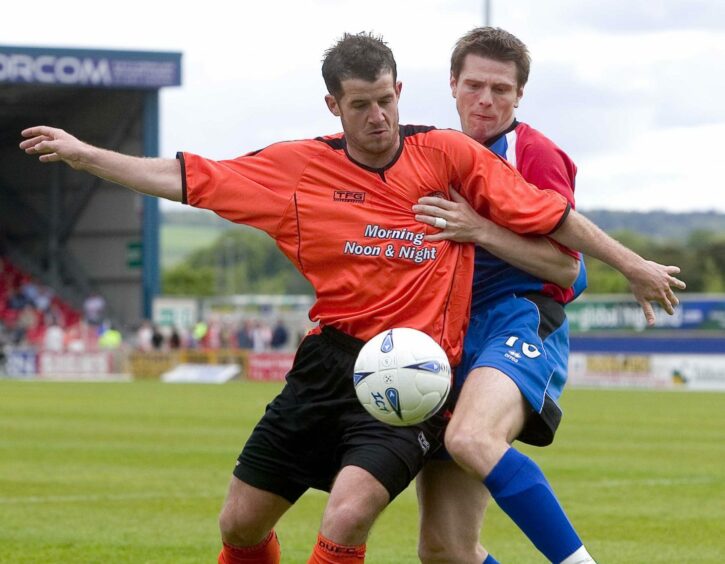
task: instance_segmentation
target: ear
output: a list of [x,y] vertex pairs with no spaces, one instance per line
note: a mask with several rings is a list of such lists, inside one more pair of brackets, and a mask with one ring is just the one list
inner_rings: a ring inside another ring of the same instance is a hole
[[449,83],[451,90],[452,97],[455,99],[457,96],[457,81],[453,74],[451,74],[450,77]]
[[518,88],[516,95],[516,101],[514,107],[518,108],[521,98],[523,97],[524,91],[523,86]]
[[396,96],[399,98],[402,91],[402,88],[403,86],[401,81],[398,81],[395,86]]
[[325,97],[325,102],[329,110],[334,116],[339,117],[341,116],[337,100],[332,95],[328,94]]

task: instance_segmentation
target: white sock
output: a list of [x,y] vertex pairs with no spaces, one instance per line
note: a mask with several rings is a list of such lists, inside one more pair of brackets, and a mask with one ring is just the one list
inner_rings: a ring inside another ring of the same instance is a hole
[[594,560],[583,545],[580,548],[563,560],[560,564],[596,564]]

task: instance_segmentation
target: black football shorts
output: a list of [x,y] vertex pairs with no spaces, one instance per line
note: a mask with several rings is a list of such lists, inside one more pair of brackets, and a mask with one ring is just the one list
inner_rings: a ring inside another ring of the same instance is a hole
[[341,468],[350,465],[361,467],[374,476],[389,492],[391,500],[407,487],[433,452],[440,447],[445,423],[443,410],[418,426],[394,427],[378,421],[365,411],[357,399],[353,385],[353,372],[355,360],[364,342],[326,326],[321,333],[307,336],[298,349],[293,366],[286,378],[286,385],[267,407],[265,413],[253,431],[238,459],[234,475],[245,483],[281,496],[293,503],[309,488],[330,491],[334,479]]

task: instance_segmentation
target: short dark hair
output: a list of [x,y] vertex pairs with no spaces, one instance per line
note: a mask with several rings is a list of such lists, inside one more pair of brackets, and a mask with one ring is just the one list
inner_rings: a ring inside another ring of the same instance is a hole
[[394,82],[397,81],[397,67],[392,51],[383,40],[381,36],[377,36],[370,32],[361,32],[356,34],[345,33],[341,39],[324,53],[322,68],[322,73],[328,92],[336,98],[342,95],[342,81],[351,78],[357,78],[372,82],[376,81],[380,75],[391,71]]
[[528,80],[531,60],[526,45],[514,35],[500,28],[488,27],[479,27],[471,30],[457,41],[451,56],[451,75],[457,80],[463,67],[465,58],[468,54],[472,54],[503,62],[514,61],[517,72],[517,87],[522,88]]

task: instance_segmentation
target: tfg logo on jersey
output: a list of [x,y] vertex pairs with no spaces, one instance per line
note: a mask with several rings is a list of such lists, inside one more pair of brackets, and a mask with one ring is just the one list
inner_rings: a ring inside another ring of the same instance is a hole
[[364,203],[365,199],[365,192],[359,192],[344,190],[334,190],[333,200],[336,201],[348,203],[353,203],[357,204]]
[[529,358],[536,358],[541,355],[541,353],[536,346],[522,341],[520,345],[521,354],[513,348],[519,340],[519,337],[511,336],[506,340],[506,346],[510,347],[512,348],[503,355],[510,360],[517,363],[522,358],[522,354]]

